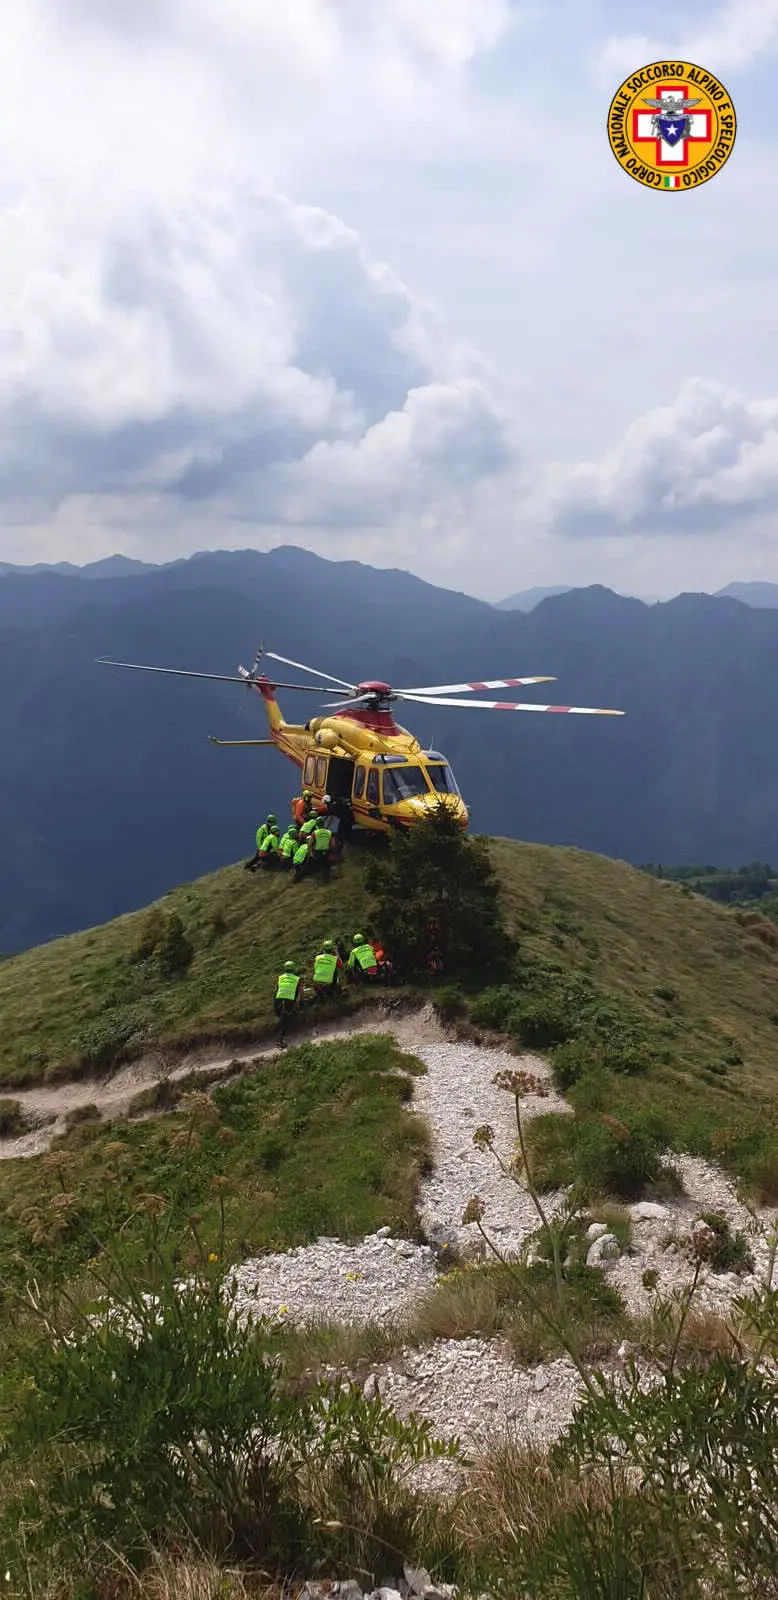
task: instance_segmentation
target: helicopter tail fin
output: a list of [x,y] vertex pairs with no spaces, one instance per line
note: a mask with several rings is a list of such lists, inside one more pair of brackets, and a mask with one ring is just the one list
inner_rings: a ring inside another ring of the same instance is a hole
[[262,697],[271,733],[275,734],[286,726],[275,696],[275,688],[269,681],[256,678],[254,670],[250,672],[244,667],[240,665],[239,670],[240,675],[245,678],[248,684],[258,690]]

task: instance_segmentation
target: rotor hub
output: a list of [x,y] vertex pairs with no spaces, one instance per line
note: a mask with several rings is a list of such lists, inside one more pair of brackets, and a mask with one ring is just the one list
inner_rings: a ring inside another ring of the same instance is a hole
[[368,695],[374,696],[378,699],[388,699],[393,697],[393,692],[391,686],[383,682],[375,681],[367,681],[358,685],[357,690],[357,696]]

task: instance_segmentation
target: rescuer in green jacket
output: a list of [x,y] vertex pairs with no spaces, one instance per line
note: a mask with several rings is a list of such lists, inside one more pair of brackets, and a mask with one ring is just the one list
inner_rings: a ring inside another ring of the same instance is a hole
[[366,981],[371,982],[377,981],[378,975],[378,964],[374,948],[365,938],[364,934],[360,932],[354,935],[352,942],[352,949],[348,959],[347,968],[350,980],[357,983]]
[[294,870],[294,881],[299,882],[301,878],[308,868],[310,861],[310,840],[306,837],[301,840],[293,856],[292,862]]
[[264,870],[276,865],[280,842],[278,825],[275,821],[270,826],[259,850],[259,864]]
[[343,963],[336,949],[333,941],[328,939],[323,942],[320,952],[315,959],[313,971],[313,987],[316,998],[321,1002],[334,998],[338,995],[340,976],[343,970]]
[[313,853],[313,865],[328,878],[330,870],[332,857],[331,853],[332,837],[331,831],[321,819],[317,819],[312,835]]
[[269,814],[264,822],[257,827],[255,841],[256,847],[255,854],[249,861],[244,864],[246,870],[255,871],[260,859],[260,854],[262,846],[273,824],[277,824],[277,819],[274,814]]
[[276,995],[274,1002],[274,1009],[279,1021],[280,1044],[285,1044],[286,1029],[289,1019],[299,1009],[303,995],[302,980],[293,961],[287,961],[277,979]]
[[279,865],[285,868],[291,868],[294,855],[299,845],[299,838],[297,824],[291,823],[280,841],[278,853]]

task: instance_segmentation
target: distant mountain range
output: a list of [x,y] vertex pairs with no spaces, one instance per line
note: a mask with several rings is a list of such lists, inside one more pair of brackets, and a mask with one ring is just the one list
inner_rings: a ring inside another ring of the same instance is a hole
[[[714,598],[735,598],[748,606],[760,608],[778,608],[778,584],[767,582],[735,582],[715,592]],[[543,600],[571,592],[571,586],[537,587],[518,592],[496,603],[497,609],[530,612]],[[659,604],[658,598],[651,596],[641,596],[645,604]]]
[[755,608],[778,608],[778,583],[764,582],[734,582],[717,592],[717,597],[732,598]]
[[556,586],[552,587],[534,587],[514,594],[496,603],[497,609],[510,611],[515,610],[526,612],[532,611],[541,601],[570,592],[570,586]]
[[[169,887],[249,853],[258,816],[268,808],[286,814],[297,771],[271,750],[214,750],[206,736],[262,737],[266,729],[257,697],[226,684],[149,677],[95,665],[98,655],[228,674],[251,660],[259,642],[350,681],[376,676],[400,686],[548,672],[558,677],[548,696],[563,703],[624,708],[625,719],[518,715],[507,719],[487,711],[416,706],[398,714],[424,742],[443,749],[453,764],[477,831],[571,845],[631,860],[733,864],[778,858],[778,609],[692,594],[650,606],[595,585],[544,599],[530,613],[501,609],[399,572],[328,561],[289,546],[269,552],[218,552],[150,569],[103,573],[101,582],[85,582],[63,572],[7,573],[0,581],[0,951],[14,950],[143,905]],[[317,696],[279,696],[287,717],[305,721],[318,707]],[[543,700],[541,686],[525,698]]]
[[[210,552],[206,551],[165,563],[148,563],[118,554],[81,566],[66,562],[51,564],[39,563],[28,567],[0,562],[0,576],[52,574],[90,580],[142,575],[181,567],[189,561],[200,561],[214,554],[250,555],[257,552]],[[733,598],[753,607],[762,608],[778,607],[778,583],[764,582],[734,582],[714,593],[716,597]],[[498,610],[530,612],[544,600],[572,592],[573,585],[531,587],[493,603]],[[647,604],[659,603],[656,596],[624,596],[641,599]],[[298,547],[280,547],[283,552],[291,552]]]

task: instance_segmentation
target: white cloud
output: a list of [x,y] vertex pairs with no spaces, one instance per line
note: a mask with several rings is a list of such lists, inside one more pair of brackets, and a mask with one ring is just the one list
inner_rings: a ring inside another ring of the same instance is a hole
[[677,59],[698,63],[725,77],[727,72],[743,70],[764,55],[773,54],[778,46],[778,0],[724,0],[702,26],[690,25],[675,13],[669,28],[662,29],[662,37],[637,32],[608,39],[595,52],[598,66],[603,74],[622,78],[645,63],[656,60]]
[[561,535],[595,538],[635,532],[644,535],[695,535],[731,527],[732,520],[763,513],[778,496],[778,399],[750,400],[718,384],[694,378],[685,383],[673,403],[649,410],[630,426],[618,446],[598,460],[546,469],[524,509]]
[[208,502],[262,524],[343,520],[381,524],[399,511],[421,513],[437,498],[466,493],[480,478],[506,465],[510,447],[494,387],[469,354],[457,347],[389,269],[368,261],[354,232],[322,211],[243,187],[229,193],[163,207],[151,199],[108,209],[86,199],[63,205],[61,194],[41,188],[0,218],[0,494],[8,510],[38,515],[74,497],[167,495],[171,519],[189,502]]

